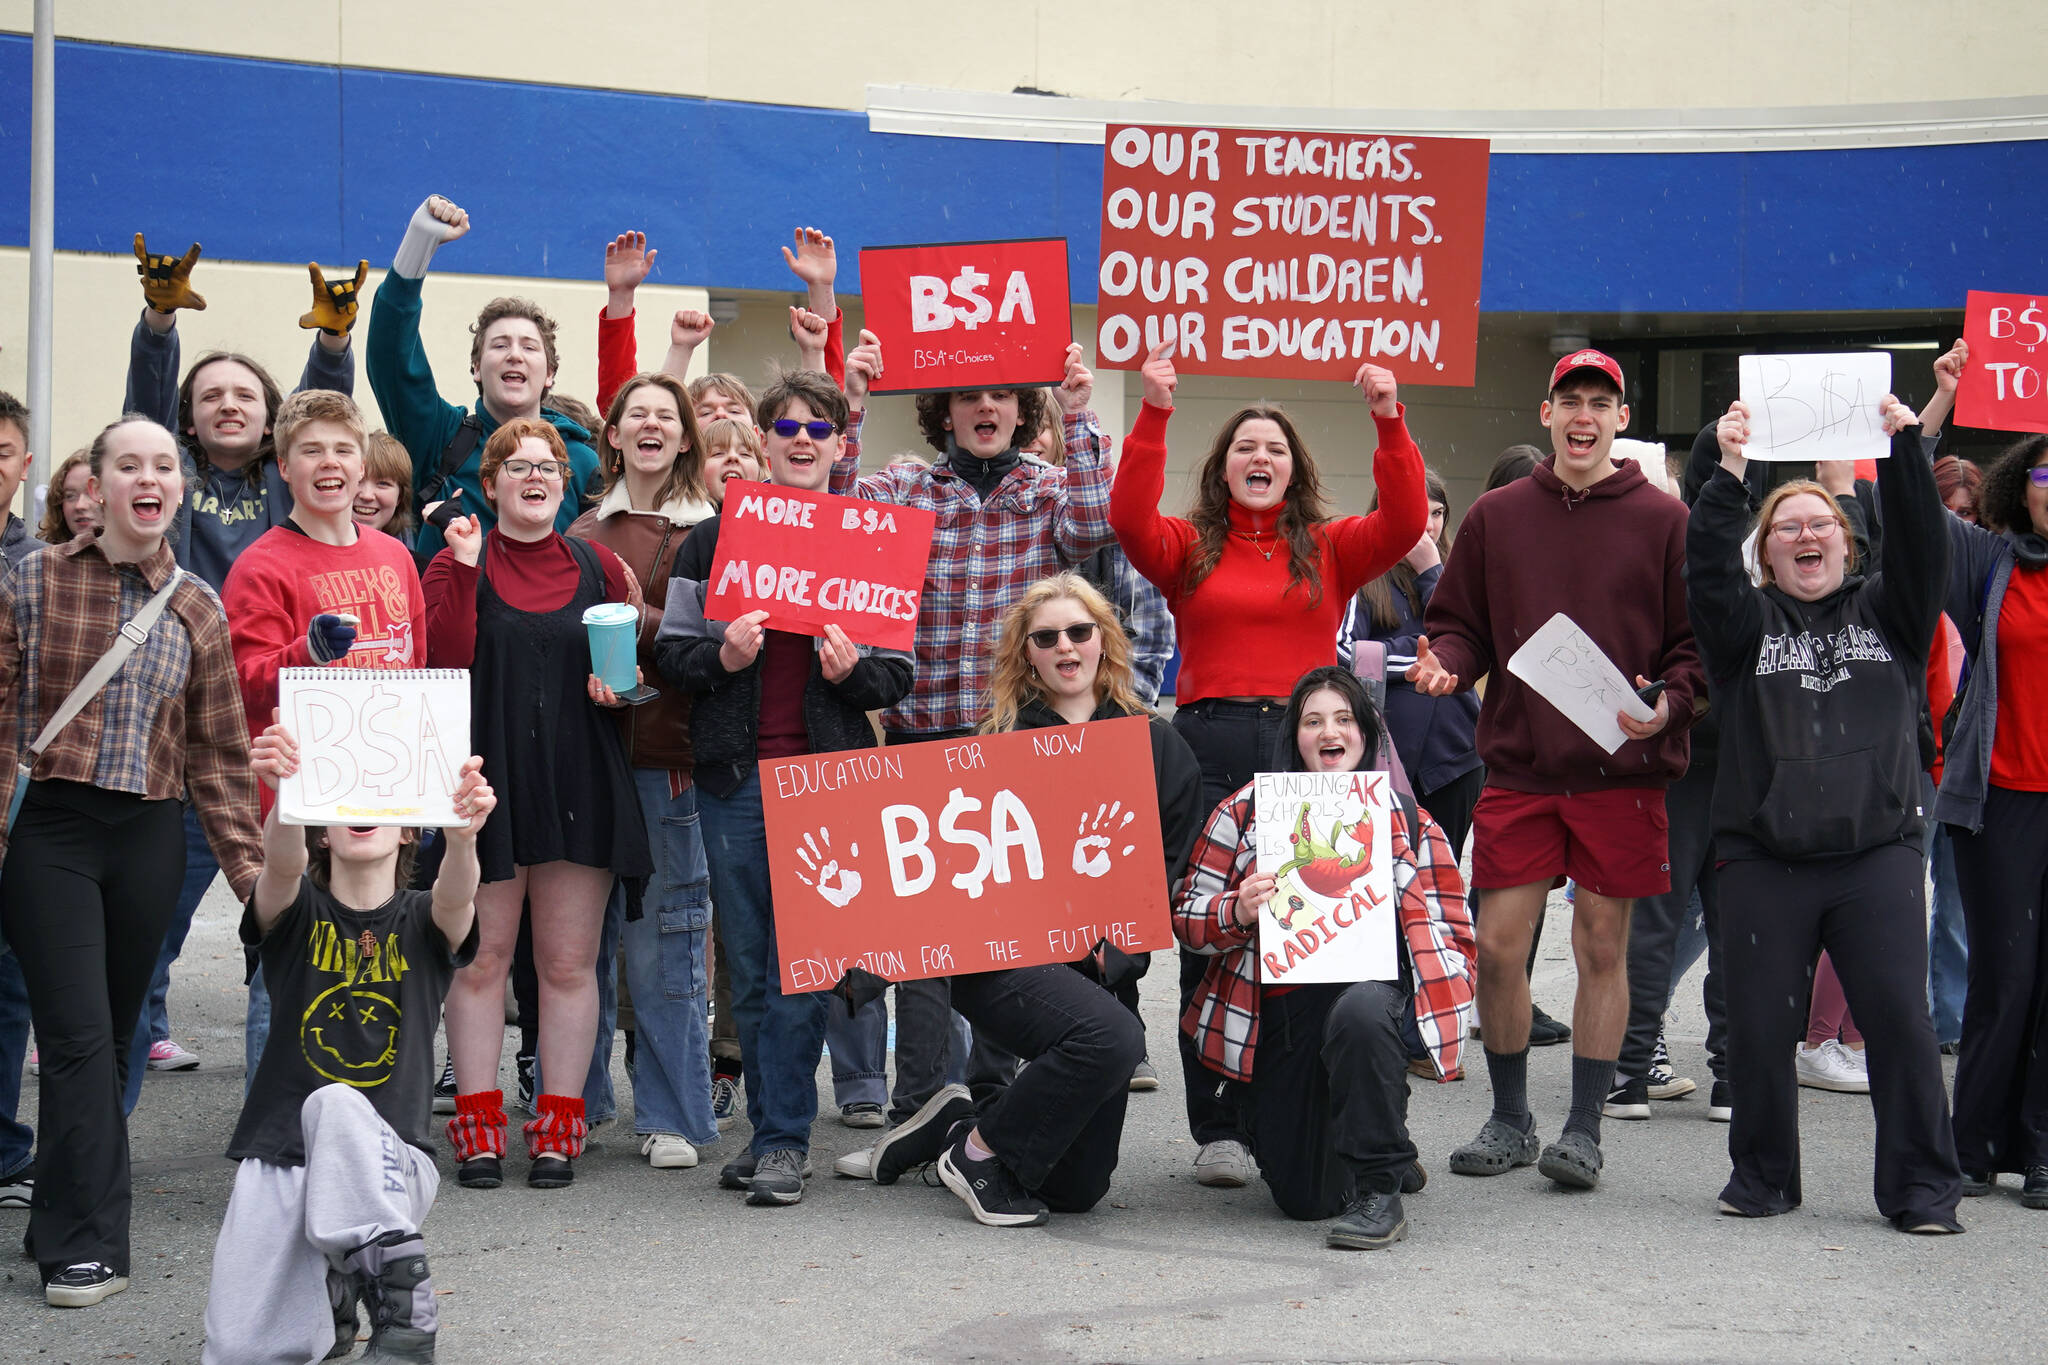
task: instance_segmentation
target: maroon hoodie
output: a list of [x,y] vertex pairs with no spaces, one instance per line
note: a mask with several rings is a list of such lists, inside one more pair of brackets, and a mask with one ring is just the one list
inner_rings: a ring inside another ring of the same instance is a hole
[[[1687,512],[1682,502],[1652,487],[1633,460],[1583,492],[1573,492],[1554,474],[1554,457],[1537,466],[1530,476],[1483,495],[1468,511],[1424,619],[1431,648],[1464,689],[1490,673],[1476,738],[1490,785],[1534,793],[1666,786],[1684,773],[1689,759],[1686,732],[1705,703],[1704,676],[1687,611],[1684,571]],[[1576,622],[1627,676],[1666,680],[1671,724],[1650,741],[1628,741],[1610,756],[1546,700],[1506,670],[1506,662],[1529,636],[1560,610]]]

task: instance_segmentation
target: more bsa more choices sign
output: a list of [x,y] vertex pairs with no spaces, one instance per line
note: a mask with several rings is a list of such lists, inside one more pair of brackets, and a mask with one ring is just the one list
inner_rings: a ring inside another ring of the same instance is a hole
[[1956,391],[1955,420],[1961,425],[1997,430],[2048,433],[2048,296],[1969,291],[1963,336],[1969,347],[1969,360]]
[[1471,385],[1474,380],[1489,157],[1486,140],[1111,124],[1106,130],[1097,349],[1102,368],[1137,369],[1153,347],[1171,340],[1178,372],[1348,382],[1364,360],[1385,366],[1404,384]]
[[1073,340],[1066,240],[1049,238],[866,248],[859,255],[865,325],[883,344],[884,370],[874,393],[906,393],[1058,384],[1064,379],[1066,349]]
[[705,607],[706,618],[728,622],[754,610],[767,610],[769,628],[821,636],[827,624],[837,624],[853,642],[905,650],[913,647],[923,583],[937,517],[931,511],[735,479],[726,485],[718,541]]
[[1080,960],[1104,940],[1130,953],[1172,946],[1148,719],[1129,717],[1071,726],[817,755],[763,764],[761,784],[783,991],[829,990],[853,966],[898,981]]

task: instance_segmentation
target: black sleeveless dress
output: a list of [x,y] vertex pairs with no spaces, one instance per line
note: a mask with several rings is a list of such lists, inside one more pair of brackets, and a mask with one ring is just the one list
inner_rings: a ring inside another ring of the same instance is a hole
[[633,902],[653,869],[646,829],[619,730],[607,713],[588,699],[587,678],[593,669],[582,612],[607,600],[603,571],[595,550],[586,542],[563,538],[579,568],[577,590],[566,604],[551,612],[527,612],[510,606],[493,589],[485,567],[489,542],[479,560],[472,684],[472,741],[500,803],[479,835],[478,852],[483,882],[510,880],[518,867],[560,861],[609,870],[626,880]]

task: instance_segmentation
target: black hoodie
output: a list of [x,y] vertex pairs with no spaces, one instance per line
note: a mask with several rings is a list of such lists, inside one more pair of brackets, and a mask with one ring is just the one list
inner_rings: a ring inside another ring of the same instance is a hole
[[[1168,895],[1174,898],[1196,839],[1211,813],[1201,802],[1201,772],[1191,748],[1167,722],[1148,712],[1148,716]],[[1058,727],[1071,724],[1034,697],[1020,705],[1015,729]],[[1128,714],[1106,699],[1097,707],[1090,720],[1115,719]]]
[[1916,737],[1926,663],[1949,570],[1945,512],[1915,426],[1894,437],[1891,457],[1880,462],[1878,488],[1887,519],[1878,570],[1867,577],[1851,571],[1834,594],[1805,603],[1772,586],[1758,588],[1751,583],[1741,550],[1752,519],[1745,484],[1717,468],[1694,503],[1687,536],[1689,606],[1721,719],[1719,763],[1712,808],[1716,854],[1722,859],[1777,858],[1792,861],[1849,854],[1918,838],[1923,827]]

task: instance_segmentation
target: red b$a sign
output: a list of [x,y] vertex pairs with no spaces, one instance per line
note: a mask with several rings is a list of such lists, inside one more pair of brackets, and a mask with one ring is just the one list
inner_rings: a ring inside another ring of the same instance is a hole
[[1362,360],[1385,366],[1403,383],[1470,385],[1474,377],[1489,149],[1485,140],[1113,125],[1106,130],[1097,351],[1103,368],[1137,369],[1153,346],[1172,340],[1179,372],[1349,382]]
[[768,627],[822,637],[826,624],[838,624],[851,641],[908,651],[912,648],[936,516],[930,511],[735,479],[726,485],[718,541],[705,606],[706,618],[728,622],[750,611],[768,610]]
[[1956,393],[1955,418],[1961,425],[1999,430],[2048,433],[2048,296],[1969,291],[1963,335],[1970,354]]
[[1066,349],[1073,339],[1066,239],[1050,238],[870,248],[859,253],[865,324],[882,342],[885,372],[872,389],[876,394],[1057,384],[1064,378]]
[[1104,939],[1130,953],[1172,946],[1148,719],[1129,717],[1080,725],[808,756],[763,764],[761,786],[783,991],[830,989],[853,966],[898,981],[1079,960]]

